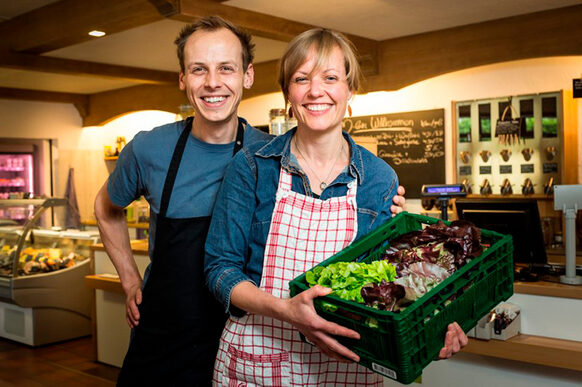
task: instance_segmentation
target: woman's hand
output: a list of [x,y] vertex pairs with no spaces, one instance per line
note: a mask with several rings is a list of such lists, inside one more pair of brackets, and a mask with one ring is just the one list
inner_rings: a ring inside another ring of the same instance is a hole
[[393,198],[393,204],[390,209],[392,213],[392,215],[395,215],[403,211],[403,205],[404,207],[406,201],[404,196],[405,194],[405,190],[403,186],[398,186],[397,190],[397,194]]
[[338,342],[333,336],[343,336],[354,339],[359,339],[360,337],[358,333],[345,327],[326,320],[317,315],[313,305],[313,299],[317,297],[328,295],[333,290],[319,286],[315,286],[307,290],[290,299],[286,300],[284,315],[284,320],[292,324],[306,337],[308,341],[314,344],[323,352],[329,356],[339,361],[348,363],[352,361],[359,362],[359,356]]
[[439,353],[439,359],[449,359],[453,355],[461,350],[468,343],[468,339],[466,335],[456,321],[450,324],[449,323],[445,339],[444,346]]

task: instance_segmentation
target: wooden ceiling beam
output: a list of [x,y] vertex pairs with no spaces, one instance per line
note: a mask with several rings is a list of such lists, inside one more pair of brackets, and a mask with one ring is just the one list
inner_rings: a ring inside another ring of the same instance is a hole
[[140,83],[153,84],[177,84],[178,74],[173,72],[106,64],[76,60],[64,59],[38,55],[14,53],[10,52],[0,52],[0,67],[22,70],[84,76],[110,78]]
[[[218,15],[249,31],[253,35],[287,42],[291,41],[297,35],[316,26],[261,13],[222,4],[216,1],[208,0],[178,0],[180,4],[180,13],[171,17],[176,20],[190,22],[194,19],[212,15]],[[373,75],[377,73],[378,67],[377,59],[378,41],[350,34],[345,34],[354,44],[358,50],[363,71],[367,75]]]
[[506,18],[382,41],[379,50],[381,67],[377,76],[368,77],[365,91],[395,90],[429,78],[448,73],[478,66],[524,59],[558,56],[582,55],[582,5],[567,7]]
[[70,0],[61,0],[0,23],[0,36],[5,37],[0,44],[2,48],[14,51],[38,54],[47,52],[87,41],[95,38],[88,35],[90,30],[100,30],[110,34],[151,23],[165,18],[158,11],[155,5],[146,0],[92,0],[88,1]]
[[10,88],[0,87],[0,99],[8,99],[47,102],[62,103],[72,103],[77,109],[81,117],[84,118],[88,115],[89,107],[89,95],[84,94],[66,93],[24,89]]
[[147,0],[153,5],[154,5],[160,14],[165,17],[170,17],[175,15],[179,13],[179,9],[180,5],[179,0]]

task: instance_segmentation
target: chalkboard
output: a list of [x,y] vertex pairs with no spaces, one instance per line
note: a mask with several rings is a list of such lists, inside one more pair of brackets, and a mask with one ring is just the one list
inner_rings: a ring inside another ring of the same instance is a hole
[[371,137],[377,144],[377,155],[388,163],[397,173],[400,184],[406,188],[406,198],[420,198],[421,186],[425,184],[445,184],[445,170],[444,109],[430,110],[348,118],[344,118],[342,128],[351,135],[357,137]]

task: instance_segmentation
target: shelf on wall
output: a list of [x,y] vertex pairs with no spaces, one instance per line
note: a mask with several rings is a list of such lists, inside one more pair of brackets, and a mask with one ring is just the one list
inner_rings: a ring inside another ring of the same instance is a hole
[[582,364],[580,361],[582,354],[582,342],[576,341],[522,334],[517,335],[505,341],[497,340],[491,340],[487,341],[471,338],[468,345],[463,350],[464,353],[468,353],[518,361],[532,364],[536,364],[573,370],[582,371]]

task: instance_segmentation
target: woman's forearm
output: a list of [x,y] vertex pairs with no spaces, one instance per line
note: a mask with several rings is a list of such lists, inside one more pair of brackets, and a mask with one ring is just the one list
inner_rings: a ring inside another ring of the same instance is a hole
[[233,289],[231,293],[230,303],[235,306],[249,313],[271,317],[282,320],[285,320],[284,311],[285,313],[285,300],[276,297],[262,290],[249,281],[243,281],[236,285]]

